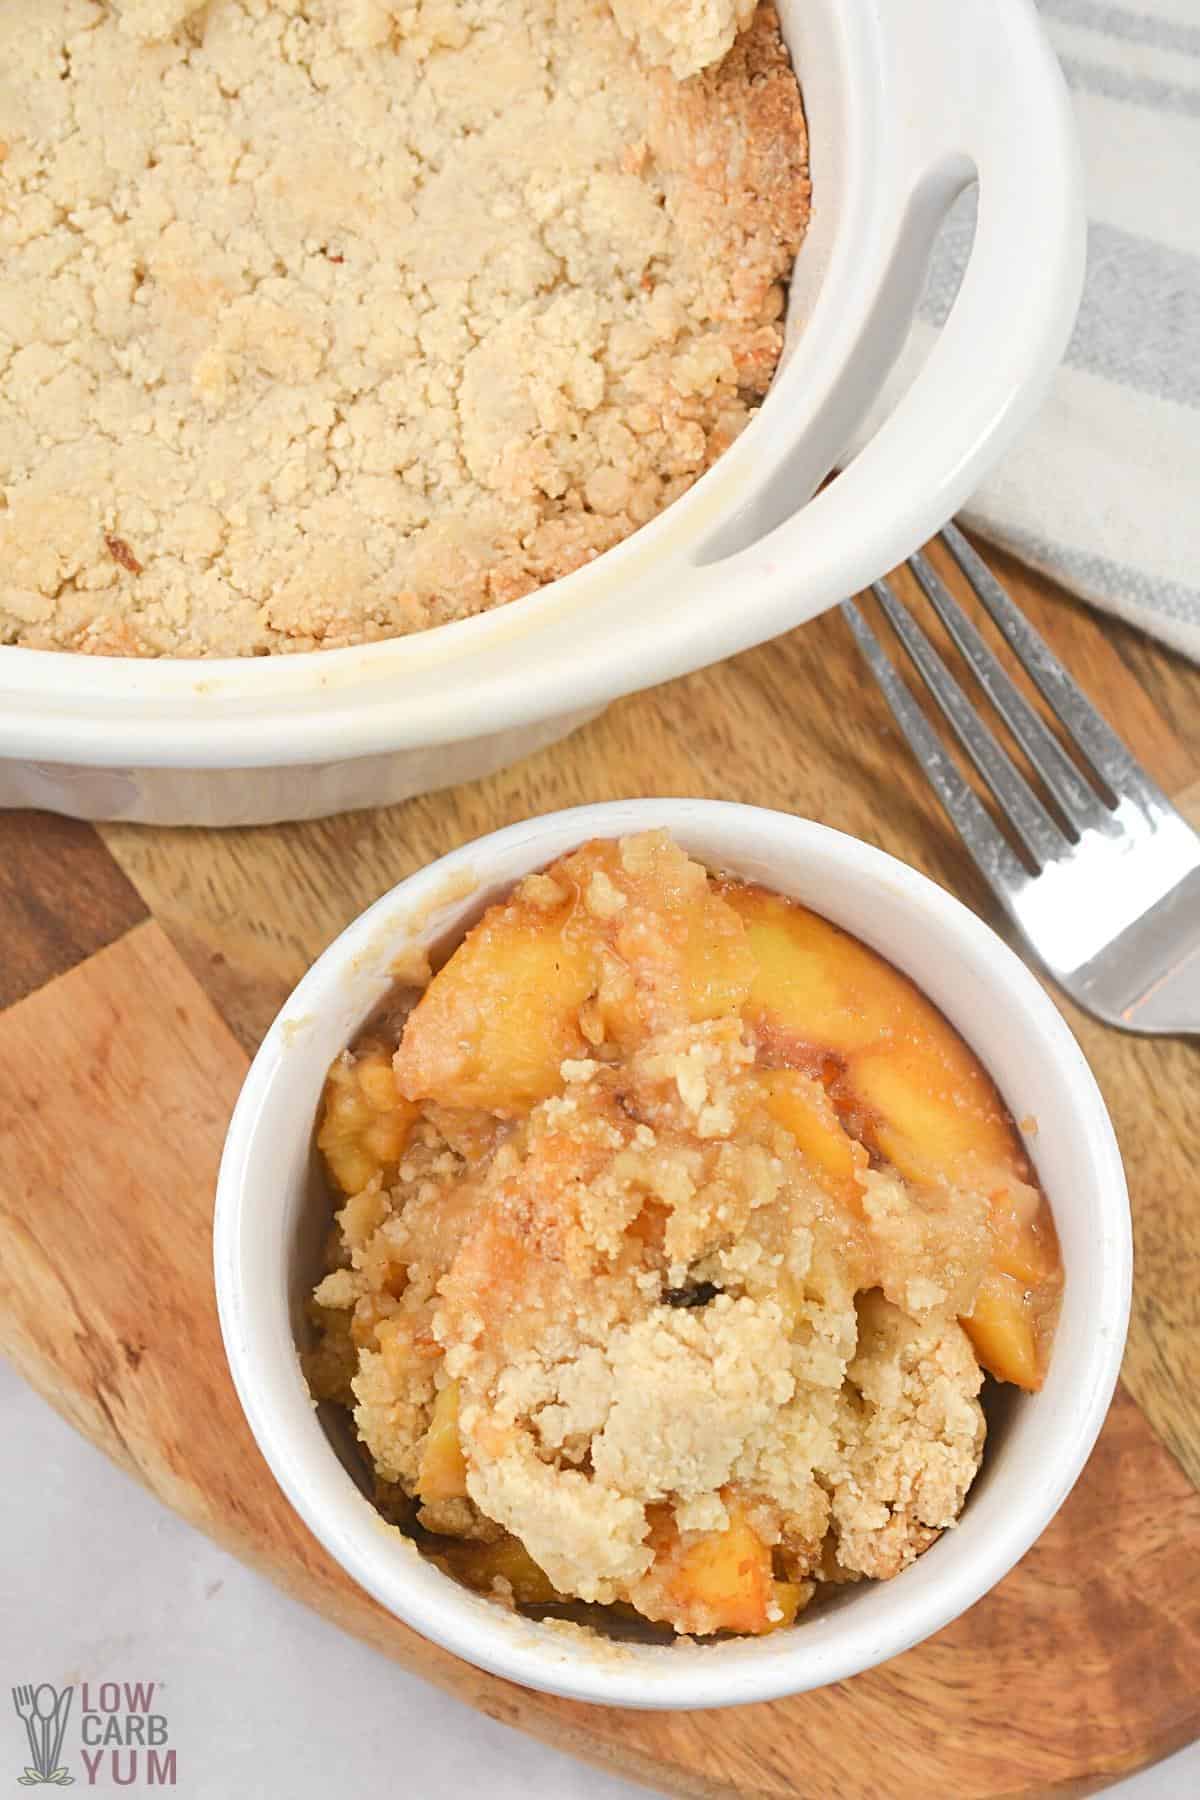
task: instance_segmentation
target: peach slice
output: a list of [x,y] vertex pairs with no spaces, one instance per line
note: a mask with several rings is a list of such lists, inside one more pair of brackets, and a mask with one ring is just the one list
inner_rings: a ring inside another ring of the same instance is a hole
[[[839,1111],[866,1145],[917,1187],[966,1187],[987,1195],[991,1208],[994,1272],[971,1317],[962,1320],[984,1366],[999,1378],[1027,1387],[1040,1385],[1043,1357],[1038,1321],[1052,1309],[1060,1279],[1056,1240],[1048,1207],[1032,1183],[1031,1170],[1004,1104],[981,1064],[939,1011],[897,970],[853,937],[798,905],[756,887],[722,883],[720,893],[743,920],[758,964],[746,1011],[764,1062],[827,1077],[830,1056],[837,1060],[829,1091]],[[832,1155],[831,1142],[818,1134],[809,1146],[797,1132],[797,1142],[820,1164],[821,1144]]]
[[334,1183],[347,1195],[360,1194],[375,1176],[384,1177],[397,1166],[418,1113],[417,1107],[401,1097],[396,1085],[389,1052],[381,1046],[362,1047],[354,1057],[341,1057],[331,1066],[326,1081],[317,1143]]
[[1027,1389],[1036,1389],[1041,1383],[1038,1336],[1024,1288],[1009,1275],[993,1269],[985,1275],[976,1294],[970,1315],[962,1317],[961,1323],[972,1343],[982,1366],[1001,1379]]
[[515,899],[489,910],[437,975],[407,1021],[395,1062],[398,1085],[407,1098],[516,1116],[561,1089],[561,1061],[589,1053],[578,1023],[579,1009],[597,987],[597,962],[593,942],[573,932],[570,902],[549,915]]
[[847,1133],[823,1084],[795,1070],[761,1070],[756,1077],[769,1115],[792,1135],[798,1148],[829,1195],[856,1216],[861,1216],[862,1174],[870,1164],[867,1150]]
[[453,1380],[438,1392],[427,1432],[421,1448],[417,1487],[420,1499],[425,1502],[466,1497],[466,1466],[458,1428],[459,1384]]
[[834,1094],[863,1118],[867,1141],[909,1178],[919,1183],[962,1180],[965,1162],[1003,1182],[1028,1180],[1028,1167],[1002,1102],[979,1062],[945,1019],[906,977],[856,939],[798,905],[754,887],[726,885],[721,891],[744,920],[758,966],[746,1012],[770,1063],[802,1069],[821,1068],[831,1053],[843,1065]]
[[827,1056],[846,1057],[879,1041],[893,1022],[892,998],[878,986],[880,962],[855,939],[809,910],[754,885],[719,881],[715,890],[742,919],[755,966],[743,1015],[765,1041],[782,1052],[770,1060],[818,1072]]
[[724,1530],[703,1534],[684,1546],[675,1533],[673,1522],[659,1528],[654,1537],[656,1556],[650,1578],[658,1584],[665,1601],[664,1612],[679,1629],[708,1633],[719,1631],[761,1635],[795,1619],[804,1591],[794,1584],[774,1580],[771,1552],[736,1505],[729,1505],[729,1525]]
[[481,1109],[512,1118],[562,1089],[562,1060],[586,1057],[605,1036],[632,1049],[653,1028],[735,1015],[748,993],[753,969],[739,920],[711,891],[704,872],[661,834],[645,834],[618,845],[597,840],[520,884],[509,899],[490,908],[435,977],[407,1022],[394,1064],[400,1091],[410,1099]]
[[910,1034],[875,1051],[859,1052],[846,1071],[846,1084],[866,1116],[866,1131],[875,1148],[907,1178],[919,1186],[969,1182],[987,1192],[1027,1186],[1029,1169],[1003,1105],[977,1060],[944,1020],[930,1008],[930,1017],[915,1021]]
[[993,1194],[991,1209],[994,1266],[1026,1288],[1057,1295],[1061,1279],[1061,1257],[1053,1218],[1039,1189],[1014,1183],[1005,1194]]
[[811,1583],[798,1583],[774,1578],[772,1582],[772,1599],[781,1616],[770,1621],[767,1630],[775,1630],[794,1623],[797,1616],[812,1596],[813,1588]]

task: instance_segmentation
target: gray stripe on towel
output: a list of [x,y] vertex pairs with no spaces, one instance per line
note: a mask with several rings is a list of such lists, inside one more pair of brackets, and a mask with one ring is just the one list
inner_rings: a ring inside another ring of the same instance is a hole
[[1193,88],[1068,56],[1060,56],[1060,64],[1071,87],[1106,98],[1138,104],[1152,111],[1167,111],[1200,118],[1200,88]]
[[[1073,366],[1160,399],[1200,409],[1200,259],[1148,239],[1094,221],[1089,225],[1087,277],[1080,311],[1064,361]],[[939,238],[919,314],[934,327],[944,324],[966,266],[974,229],[974,191],[962,197],[948,216]]]
[[1128,601],[1148,614],[1155,614],[1200,628],[1200,590],[1174,581],[1157,579],[1144,571],[1076,547],[1059,544],[1025,529],[1005,527],[1000,533],[985,532],[1001,540],[1006,548],[1068,587],[1088,596]]
[[1093,30],[1113,38],[1187,55],[1200,56],[1200,25],[1185,24],[1131,11],[1103,0],[1039,0],[1040,11],[1069,25]]

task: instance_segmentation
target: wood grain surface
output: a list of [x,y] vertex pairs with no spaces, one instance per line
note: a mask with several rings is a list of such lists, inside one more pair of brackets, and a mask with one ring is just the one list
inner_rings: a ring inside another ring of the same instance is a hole
[[0,917],[4,932],[0,963],[0,1010],[120,936],[148,912],[136,890],[107,853],[92,826],[66,818],[0,811]]
[[[459,843],[525,815],[590,800],[658,793],[725,797],[793,810],[858,834],[921,868],[1004,928],[864,673],[842,619],[834,614],[730,663],[617,705],[572,740],[476,785],[326,822],[221,832],[75,827],[41,817],[0,820],[0,922],[15,975],[0,1005],[0,1058],[9,1092],[0,1120],[0,1342],[53,1404],[178,1511],[349,1629],[490,1714],[632,1776],[681,1794],[860,1800],[976,1800],[1087,1793],[1200,1734],[1200,1278],[1196,1044],[1124,1038],[1064,1007],[1102,1083],[1129,1167],[1139,1266],[1124,1385],[1093,1459],[1068,1505],[1015,1572],[962,1620],[889,1666],[809,1697],[717,1714],[645,1715],[551,1701],[471,1670],[388,1618],[331,1565],[278,1494],[241,1419],[220,1351],[210,1277],[211,1190],[225,1124],[250,1051],[305,966],[354,915],[403,876]],[[1162,784],[1200,817],[1200,671],[994,556],[1000,575]]]

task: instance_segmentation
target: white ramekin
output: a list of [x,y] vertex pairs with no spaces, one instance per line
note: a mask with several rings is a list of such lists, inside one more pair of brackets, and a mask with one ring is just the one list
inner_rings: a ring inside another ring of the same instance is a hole
[[[810,821],[740,805],[664,798],[584,807],[525,822],[469,844],[400,884],[352,924],[314,965],[277,1018],[252,1065],[232,1120],[220,1173],[215,1222],[215,1278],[226,1351],[241,1401],[263,1454],[291,1502],[332,1555],[385,1607],[451,1652],[516,1682],[579,1699],[633,1707],[696,1708],[768,1699],[850,1677],[928,1637],[984,1594],[1029,1548],[1070,1491],[1103,1423],[1121,1361],[1130,1295],[1131,1239],[1126,1187],[1115,1136],[1094,1078],[1066,1025],[1029,971],[986,926],[945,891],[877,849]],[[585,1639],[509,1615],[445,1577],[381,1520],[347,1472],[311,1403],[301,1374],[294,1333],[329,1224],[330,1202],[315,1172],[311,1135],[326,1068],[388,991],[395,962],[416,947],[452,944],[485,905],[521,876],[592,836],[614,836],[659,825],[704,862],[795,896],[857,934],[909,974],[974,1046],[1019,1121],[1055,1214],[1066,1272],[1064,1304],[1045,1387],[1034,1396],[1007,1389],[994,1413],[985,1463],[959,1524],[896,1581],[853,1588],[828,1608],[767,1639],[698,1646],[591,1648]]]
[[[314,816],[468,780],[559,737],[612,700],[768,639],[840,601],[901,561],[959,508],[1036,407],[1070,333],[1082,281],[1085,229],[1079,164],[1067,91],[1029,0],[776,0],[803,88],[810,133],[815,212],[790,285],[785,356],[766,402],[731,451],[659,519],[585,568],[510,606],[433,631],[358,648],[262,658],[197,661],[91,657],[0,646],[0,805],[40,805],[79,816],[218,825]],[[816,491],[847,451],[906,335],[937,227],[957,193],[979,180],[977,233],[961,291],[931,356],[891,415],[834,483]]]

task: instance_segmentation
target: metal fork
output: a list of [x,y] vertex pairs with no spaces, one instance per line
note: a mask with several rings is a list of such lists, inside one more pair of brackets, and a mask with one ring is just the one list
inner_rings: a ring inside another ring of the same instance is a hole
[[1024,697],[923,555],[911,557],[909,566],[952,640],[1044,785],[1059,816],[1054,816],[974,709],[932,644],[885,580],[872,588],[903,647],[989,789],[1029,862],[1019,856],[959,770],[853,600],[843,606],[848,623],[908,742],[982,874],[1047,971],[1078,1004],[1113,1026],[1145,1034],[1200,1034],[1200,838],[1138,764],[957,529],[950,524],[942,534],[957,564],[1094,775],[1089,781]]

